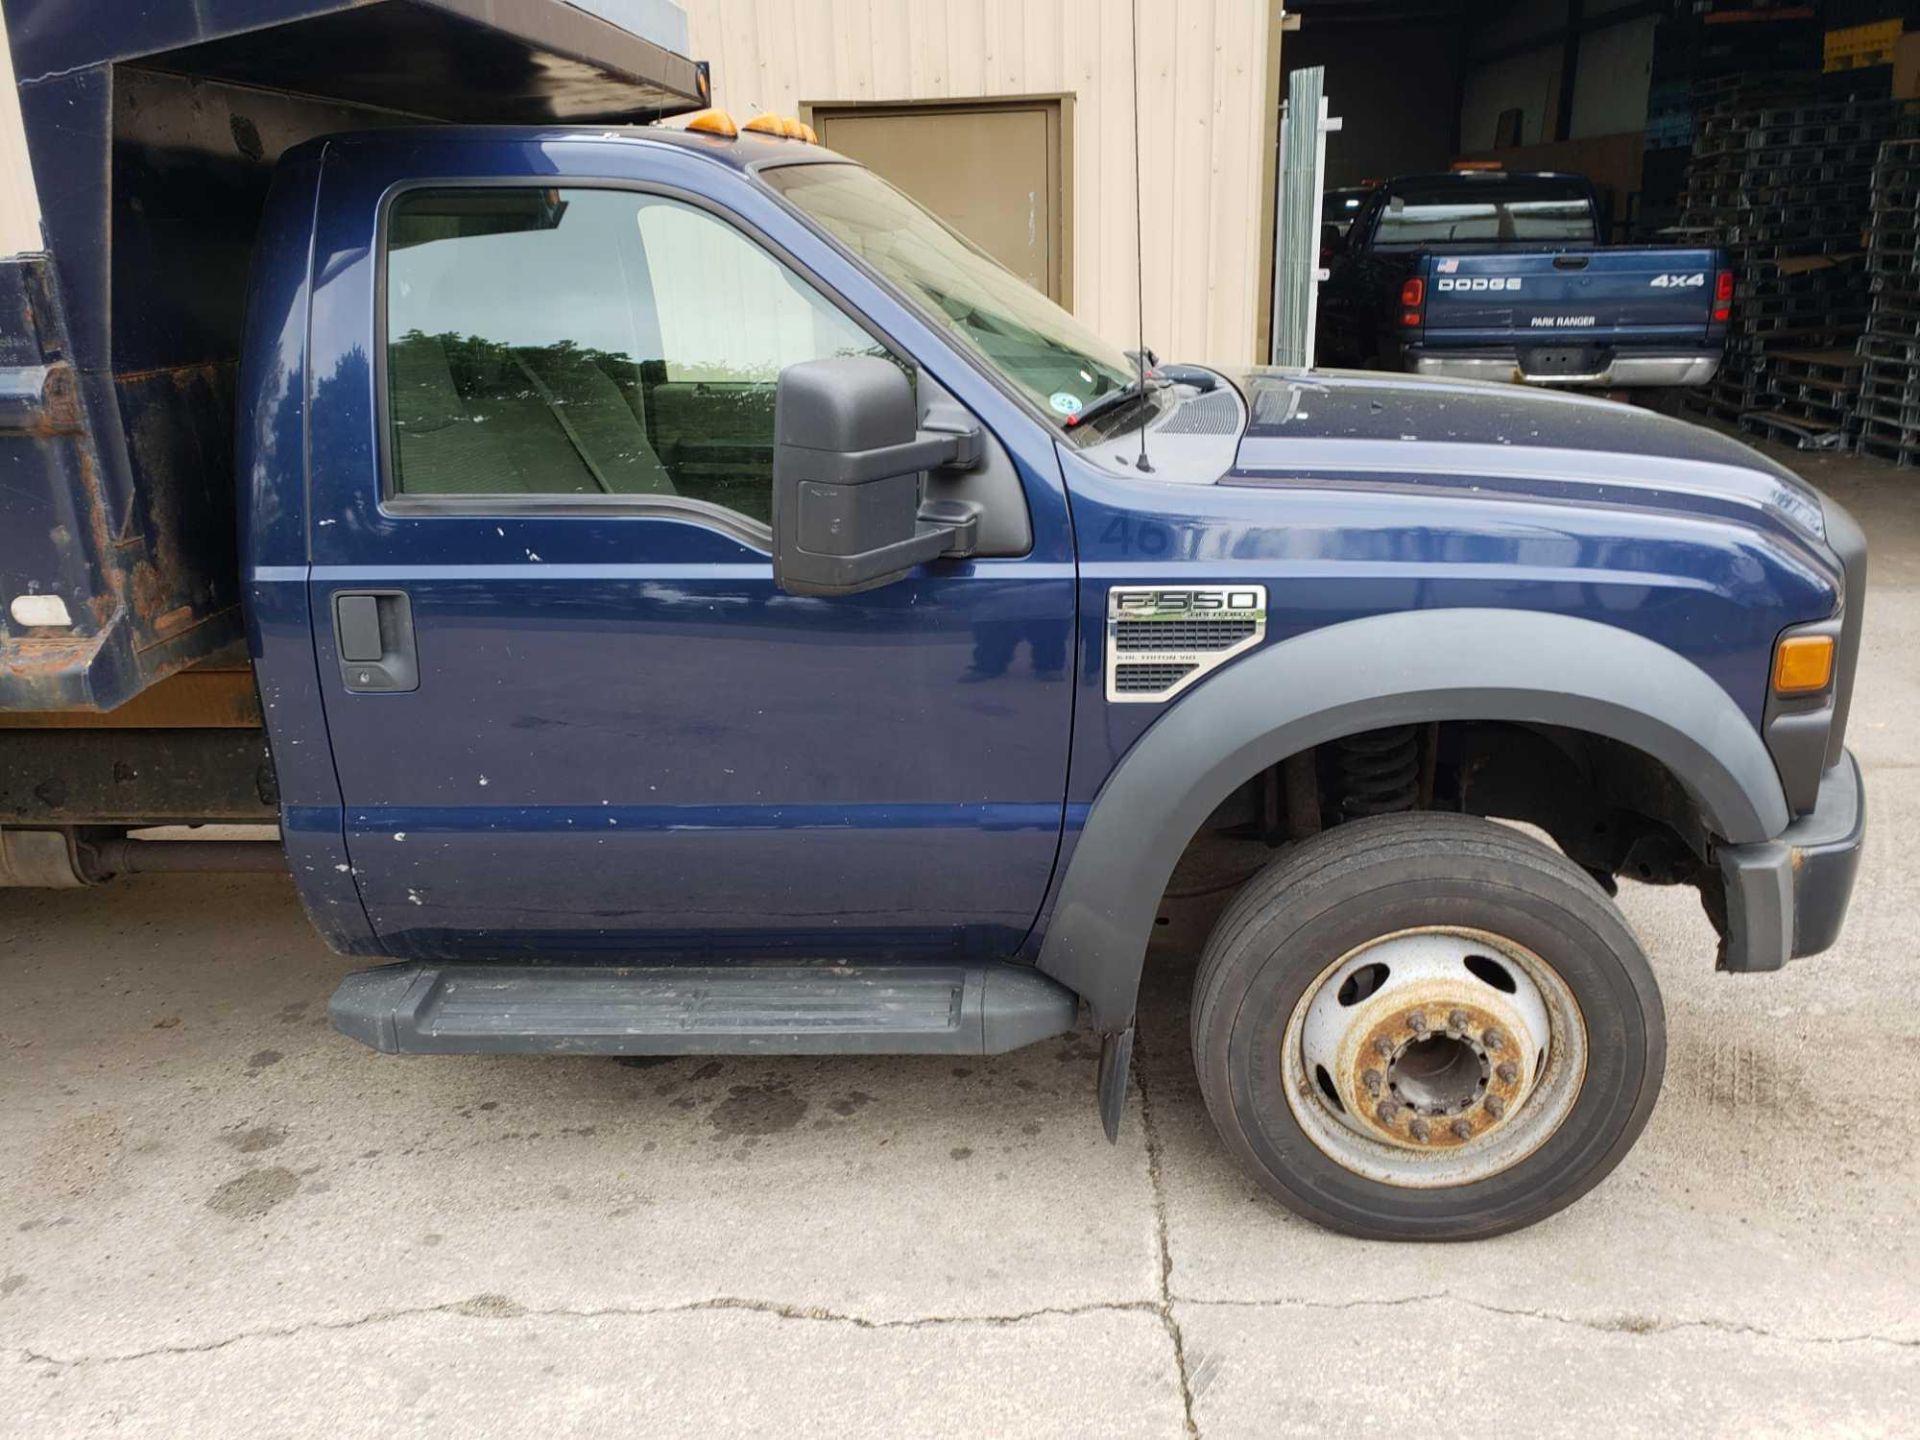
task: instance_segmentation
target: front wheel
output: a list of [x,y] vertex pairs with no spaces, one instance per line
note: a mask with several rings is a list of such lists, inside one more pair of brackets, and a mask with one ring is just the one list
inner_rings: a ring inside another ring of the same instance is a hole
[[1414,813],[1345,824],[1298,846],[1251,880],[1215,926],[1196,978],[1191,1037],[1202,1093],[1221,1135],[1244,1168],[1286,1206],[1324,1225],[1359,1237],[1440,1240],[1484,1237],[1523,1227],[1564,1207],[1600,1181],[1633,1145],[1655,1102],[1664,1069],[1664,1014],[1648,963],[1615,906],[1577,866],[1518,831],[1479,819]]

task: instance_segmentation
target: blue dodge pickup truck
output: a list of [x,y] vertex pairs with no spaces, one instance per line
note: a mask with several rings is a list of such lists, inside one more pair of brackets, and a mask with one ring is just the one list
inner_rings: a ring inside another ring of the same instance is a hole
[[1448,173],[1397,178],[1367,191],[1345,231],[1329,237],[1329,275],[1320,297],[1318,358],[1325,363],[1446,377],[1600,389],[1706,385],[1718,371],[1733,294],[1733,275],[1723,254],[1711,249],[1602,246],[1598,204],[1592,185],[1580,176],[1464,167]]
[[[1458,382],[1182,366],[1152,377],[871,173],[772,123],[751,134],[711,115],[694,128],[392,128],[309,140],[285,151],[254,233],[233,411],[242,597],[270,760],[256,778],[302,902],[329,945],[369,961],[332,996],[333,1023],[373,1049],[404,1054],[994,1053],[1087,1025],[1101,1040],[1096,1093],[1110,1135],[1121,1124],[1140,985],[1163,896],[1183,865],[1238,877],[1196,976],[1191,1043],[1203,1098],[1233,1156],[1283,1205],[1354,1235],[1433,1239],[1491,1235],[1539,1220],[1600,1182],[1642,1130],[1662,1081],[1666,1029],[1654,974],[1612,898],[1619,877],[1698,888],[1726,971],[1771,971],[1834,942],[1863,839],[1862,783],[1844,742],[1861,626],[1865,547],[1844,510],[1733,439],[1598,400]],[[0,729],[9,847],[51,883],[91,883],[196,846],[125,838],[145,820],[233,818],[181,799],[182,766],[127,766],[92,800],[80,763],[102,731]],[[115,613],[74,596],[65,630],[41,607],[7,630],[8,654],[68,657]],[[203,756],[200,793],[230,792]],[[6,455],[43,453],[23,429]]]

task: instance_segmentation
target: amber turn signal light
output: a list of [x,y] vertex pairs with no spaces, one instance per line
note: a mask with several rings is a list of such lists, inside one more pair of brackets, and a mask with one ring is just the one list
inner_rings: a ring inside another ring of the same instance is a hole
[[1824,690],[1832,678],[1834,641],[1831,635],[1798,635],[1785,638],[1777,645],[1773,675],[1773,688],[1782,694],[1801,694]]

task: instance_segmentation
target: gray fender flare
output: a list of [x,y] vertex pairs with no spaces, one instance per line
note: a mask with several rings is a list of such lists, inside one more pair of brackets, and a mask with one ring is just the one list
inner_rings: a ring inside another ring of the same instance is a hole
[[1532,612],[1465,608],[1404,612],[1337,623],[1264,648],[1228,666],[1171,705],[1110,772],[1088,814],[1053,908],[1037,966],[1088,1000],[1097,1029],[1109,1035],[1131,1026],[1146,948],[1160,899],[1189,838],[1237,785],[1299,750],[1359,731],[1415,722],[1476,719],[1559,725],[1614,738],[1661,761],[1688,791],[1712,834],[1733,844],[1769,840],[1787,827],[1789,816],[1778,772],[1756,728],[1717,681],[1677,653],[1631,632],[1594,621]]

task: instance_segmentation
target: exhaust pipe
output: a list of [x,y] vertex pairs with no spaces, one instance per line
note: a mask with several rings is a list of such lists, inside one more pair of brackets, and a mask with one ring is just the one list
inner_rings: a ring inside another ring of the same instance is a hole
[[137,840],[118,838],[83,843],[81,850],[85,867],[91,878],[102,879],[115,875],[154,873],[283,872],[289,867],[283,846],[274,841],[180,840]]

